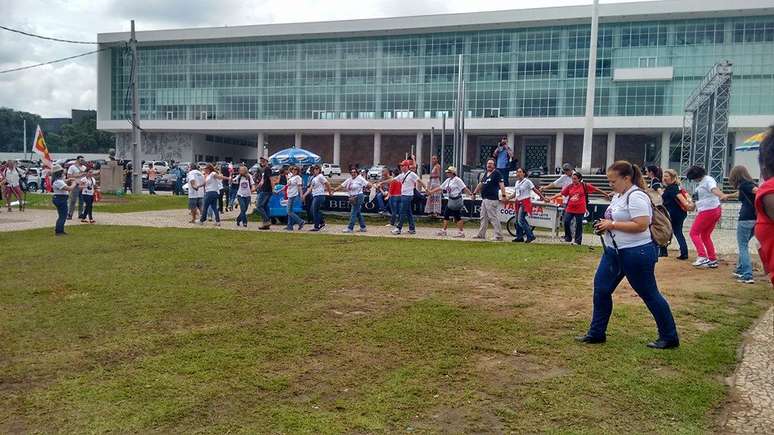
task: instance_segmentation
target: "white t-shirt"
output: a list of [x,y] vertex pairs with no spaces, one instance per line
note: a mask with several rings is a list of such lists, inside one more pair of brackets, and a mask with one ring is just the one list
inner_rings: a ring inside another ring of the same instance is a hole
[[94,178],[84,177],[78,182],[83,183],[82,191],[80,192],[84,195],[94,196],[94,189],[96,181]]
[[561,190],[562,189],[568,185],[572,183],[572,177],[565,174],[562,174],[558,179],[553,182],[553,184],[559,186]]
[[466,187],[465,183],[457,176],[451,178],[447,178],[441,185],[441,189],[447,194],[447,196],[456,198],[459,197]]
[[696,191],[698,195],[698,200],[696,203],[696,207],[698,212],[715,209],[720,206],[720,200],[711,190],[718,187],[715,179],[707,175],[703,177],[696,188]]
[[344,181],[342,185],[347,191],[350,196],[355,196],[363,193],[363,188],[369,183],[361,176],[359,175],[355,178],[350,178]]
[[290,198],[300,195],[301,187],[303,182],[302,178],[298,175],[294,175],[289,178],[287,184],[287,197]]
[[[558,179],[553,182],[553,184],[559,186],[561,191],[562,190],[567,186],[571,184],[572,184],[572,177],[565,174],[562,174]],[[567,204],[569,197],[565,196],[563,198],[563,204]]]
[[[189,197],[195,199],[204,197],[204,177],[202,173],[198,169],[194,169],[189,171],[187,175],[187,181],[189,185],[188,193]],[[199,187],[197,189],[193,189],[191,186],[191,180]]]
[[10,187],[15,187],[20,186],[20,176],[17,168],[5,168],[4,178]]
[[[632,221],[633,218],[647,216],[649,224],[652,218],[651,202],[649,197],[646,192],[639,190],[638,186],[632,186],[626,193],[614,195],[608,208],[605,213],[605,218],[618,222],[623,222]],[[609,247],[615,247],[611,238],[611,233],[614,238],[618,248],[621,249],[640,246],[651,242],[651,235],[649,226],[645,231],[638,233],[628,233],[617,230],[607,231],[604,235],[605,245]]]
[[520,201],[531,198],[531,191],[535,187],[531,180],[525,178],[521,180],[517,180],[515,185],[516,195],[516,199]]
[[412,171],[410,171],[399,175],[394,178],[402,183],[401,192],[401,196],[413,196],[417,184],[417,180],[419,179],[418,175]]
[[312,196],[318,196],[325,195],[325,184],[327,180],[325,176],[321,174],[316,175],[310,182],[312,190]]
[[68,169],[67,173],[68,177],[74,178],[75,177],[79,175],[83,172],[85,171],[85,167],[82,166],[76,163],[71,165]]
[[250,197],[252,192],[251,189],[254,184],[252,177],[248,176],[241,176],[237,175],[236,179],[238,186],[237,195],[241,197]]
[[205,176],[205,192],[219,192],[222,188],[222,184],[221,180],[216,177],[216,173],[213,172]]
[[59,179],[55,180],[52,185],[54,195],[68,195],[68,191],[64,190],[67,185],[63,179],[59,178]]

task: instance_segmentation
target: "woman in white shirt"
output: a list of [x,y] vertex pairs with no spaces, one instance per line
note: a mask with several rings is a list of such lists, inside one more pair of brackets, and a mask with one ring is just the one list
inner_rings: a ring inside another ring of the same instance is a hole
[[236,195],[240,210],[240,213],[237,218],[236,223],[237,226],[243,225],[246,229],[247,225],[247,211],[249,207],[251,199],[251,194],[255,192],[254,182],[252,177],[248,174],[248,168],[244,165],[239,165],[238,173],[234,176]]
[[441,192],[445,193],[448,198],[446,207],[443,216],[443,228],[436,234],[446,237],[449,221],[452,217],[457,225],[458,231],[454,237],[461,238],[465,238],[464,229],[464,223],[462,219],[461,214],[464,204],[462,194],[464,192],[472,196],[472,192],[467,187],[463,181],[456,175],[457,169],[453,166],[449,166],[445,172],[447,177],[445,181],[437,187],[431,188],[426,192],[428,196]]
[[303,228],[304,222],[294,211],[295,204],[300,202],[303,181],[299,173],[301,172],[297,166],[291,166],[289,169],[290,176],[287,181],[287,218],[288,220],[286,228],[287,231],[293,231],[294,225],[298,224],[299,231]]
[[96,187],[96,180],[93,175],[93,170],[88,169],[85,177],[80,179],[79,183],[81,190],[81,195],[83,196],[84,208],[79,217],[80,221],[83,223],[88,223],[93,224],[96,222],[93,218],[93,206]]
[[52,197],[52,204],[56,207],[58,216],[55,226],[55,236],[66,235],[64,228],[68,213],[68,200],[69,194],[75,187],[74,179],[65,181],[64,176],[64,169],[59,165],[53,165],[51,172],[53,196]]
[[325,176],[321,173],[321,169],[319,165],[314,165],[311,169],[312,178],[304,194],[305,199],[311,192],[312,200],[310,210],[314,225],[314,229],[309,230],[315,232],[320,231],[325,225],[321,211],[322,205],[326,197],[326,193],[332,195],[332,192],[330,184]]
[[360,232],[366,232],[366,224],[361,212],[364,201],[363,189],[367,186],[371,187],[373,185],[360,175],[357,168],[354,167],[350,169],[351,177],[343,182],[335,191],[342,190],[346,190],[349,196],[349,201],[351,208],[350,220],[347,227],[341,232],[348,233],[353,233],[355,222],[358,221],[360,228]]
[[695,190],[698,197],[694,207],[698,212],[692,225],[689,234],[692,241],[696,248],[698,257],[692,265],[698,268],[718,268],[717,256],[711,236],[721,217],[721,206],[720,201],[726,199],[726,195],[720,190],[715,179],[706,174],[706,170],[699,166],[691,166],[685,176],[690,180],[698,183]]
[[214,166],[208,163],[204,169],[204,190],[205,190],[203,211],[199,222],[202,224],[206,221],[208,213],[211,209],[215,219],[215,226],[220,226],[220,217],[218,207],[218,200],[222,186],[222,180],[229,178],[216,172]]
[[535,240],[531,225],[526,219],[527,215],[531,215],[532,211],[531,193],[534,192],[546,203],[546,199],[541,192],[527,177],[527,174],[524,168],[518,168],[516,172],[516,181],[513,194],[507,199],[511,200],[515,198],[517,201],[516,206],[518,210],[516,230],[516,237],[511,241],[530,243]]
[[644,302],[656,321],[659,336],[657,340],[646,345],[651,348],[662,349],[679,347],[679,340],[673,316],[668,303],[659,292],[654,272],[658,257],[657,247],[652,240],[649,226],[652,218],[651,198],[642,190],[645,186],[642,175],[638,167],[626,161],[618,161],[608,168],[607,176],[614,195],[610,205],[605,213],[605,218],[595,223],[595,233],[603,235],[604,251],[594,279],[593,313],[590,327],[586,335],[575,338],[580,342],[593,344],[606,342],[606,331],[613,307],[612,294],[624,276]]

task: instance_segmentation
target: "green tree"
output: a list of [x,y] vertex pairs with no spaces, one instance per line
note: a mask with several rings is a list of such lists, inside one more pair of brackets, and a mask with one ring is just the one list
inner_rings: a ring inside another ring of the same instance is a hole
[[41,117],[35,114],[17,111],[4,107],[0,107],[0,152],[21,152],[23,149],[23,120],[26,120],[27,134],[27,150],[31,152],[31,145],[34,138],[36,125],[41,122]]

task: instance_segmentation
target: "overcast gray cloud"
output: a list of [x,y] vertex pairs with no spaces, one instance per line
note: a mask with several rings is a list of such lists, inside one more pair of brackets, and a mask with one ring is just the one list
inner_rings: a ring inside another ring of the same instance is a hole
[[[130,19],[135,19],[138,31],[180,27],[196,27],[318,21],[505,9],[585,4],[591,0],[543,0],[536,2],[505,0],[474,1],[464,0],[264,0],[253,1],[233,0],[68,0],[0,0],[0,24],[37,34],[74,40],[95,41],[97,33],[128,31]],[[92,55],[72,61],[9,74],[0,74],[0,106],[37,113],[43,116],[69,116],[71,108],[94,109],[96,104],[96,58]],[[0,30],[0,70],[43,62],[93,50],[95,46],[66,44],[36,39]]]

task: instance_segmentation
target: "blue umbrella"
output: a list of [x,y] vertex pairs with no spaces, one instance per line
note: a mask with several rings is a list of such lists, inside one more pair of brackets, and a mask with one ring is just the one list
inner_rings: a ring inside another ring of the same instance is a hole
[[303,149],[295,148],[287,148],[289,149],[282,150],[270,156],[269,159],[272,165],[309,165],[321,163],[321,158],[320,156]]

